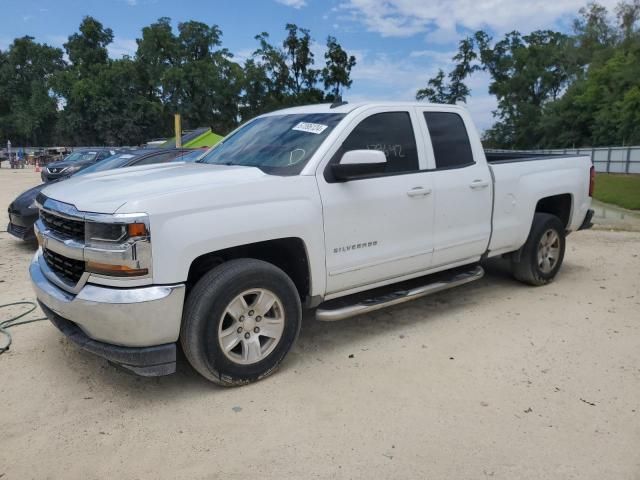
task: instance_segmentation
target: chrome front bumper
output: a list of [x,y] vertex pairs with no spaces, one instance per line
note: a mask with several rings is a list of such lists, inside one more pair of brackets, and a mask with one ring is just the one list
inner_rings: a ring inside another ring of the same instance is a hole
[[184,284],[130,288],[110,288],[86,283],[79,292],[73,294],[61,289],[47,278],[55,274],[49,270],[39,250],[30,266],[30,275],[37,298],[48,309],[61,318],[73,322],[90,339],[122,347],[147,347],[177,342],[179,334],[185,293]]

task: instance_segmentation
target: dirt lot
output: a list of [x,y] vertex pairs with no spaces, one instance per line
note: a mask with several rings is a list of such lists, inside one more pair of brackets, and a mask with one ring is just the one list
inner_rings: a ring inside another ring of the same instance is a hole
[[[329,324],[306,320],[298,344],[279,373],[267,380],[239,389],[218,389],[200,378],[183,361],[176,375],[158,379],[137,378],[121,372],[70,344],[46,321],[15,328],[12,350],[0,357],[0,480],[53,478],[221,478],[361,478],[640,479],[640,233],[591,231],[570,236],[565,264],[555,283],[538,289],[515,284],[498,266],[480,282],[360,318]],[[1,304],[33,298],[26,271],[33,250],[2,233],[0,237],[0,300]],[[0,230],[6,230],[6,206],[14,196],[39,179],[32,171],[12,171],[0,168]],[[11,312],[0,309],[2,319]]]

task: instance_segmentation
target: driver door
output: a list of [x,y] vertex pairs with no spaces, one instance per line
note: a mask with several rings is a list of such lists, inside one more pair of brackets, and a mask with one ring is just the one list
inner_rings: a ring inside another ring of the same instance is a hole
[[[364,112],[346,129],[328,163],[321,171],[318,180],[323,207],[327,274],[327,295],[356,289],[378,282],[392,283],[393,279],[427,270],[431,264],[433,245],[432,227],[434,220],[433,186],[430,174],[426,170],[426,152],[421,142],[416,142],[414,131],[420,131],[414,109],[395,109],[391,111],[378,108]],[[384,151],[387,161],[384,173],[339,183],[332,175],[330,165],[339,162],[344,152],[362,149],[374,149]]]

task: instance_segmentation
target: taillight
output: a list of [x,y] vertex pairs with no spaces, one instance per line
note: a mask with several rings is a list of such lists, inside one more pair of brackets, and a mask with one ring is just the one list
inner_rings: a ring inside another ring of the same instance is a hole
[[595,186],[595,167],[591,165],[590,172],[589,192],[588,195],[593,198],[593,194]]

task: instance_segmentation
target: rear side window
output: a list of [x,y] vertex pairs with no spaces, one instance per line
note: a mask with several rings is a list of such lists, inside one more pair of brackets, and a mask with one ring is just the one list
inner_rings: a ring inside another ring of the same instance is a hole
[[425,119],[427,124],[433,148],[437,169],[452,168],[466,166],[474,164],[474,160],[468,135],[462,118],[457,113],[439,112],[424,112]]
[[338,153],[340,158],[347,151],[363,149],[373,149],[383,151],[387,158],[386,173],[394,173],[420,170],[419,166],[416,143],[409,112],[386,112],[372,115],[361,122],[350,134],[343,144]]

